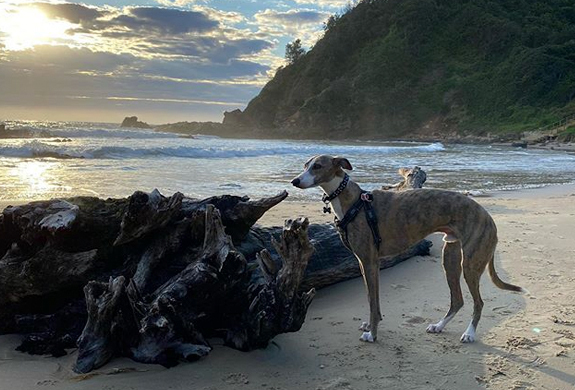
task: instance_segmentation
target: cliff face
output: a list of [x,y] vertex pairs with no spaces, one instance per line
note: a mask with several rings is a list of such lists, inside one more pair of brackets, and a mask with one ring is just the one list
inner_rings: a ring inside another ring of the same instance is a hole
[[249,104],[243,112],[238,110],[226,114],[224,124],[262,129],[272,133],[280,132],[286,136],[378,137],[387,138],[427,134],[465,132],[481,135],[486,132],[509,132],[535,128],[575,110],[575,8],[570,0],[374,0],[362,2],[344,15],[331,18],[324,36],[311,50],[295,63],[278,70],[275,76]]

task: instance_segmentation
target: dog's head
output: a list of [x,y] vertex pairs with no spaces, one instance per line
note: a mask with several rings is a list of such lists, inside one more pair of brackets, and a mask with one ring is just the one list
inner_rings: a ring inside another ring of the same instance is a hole
[[292,185],[302,189],[314,187],[330,181],[337,176],[343,176],[344,174],[343,169],[352,170],[352,167],[349,161],[345,158],[326,155],[319,155],[313,157],[304,164],[304,171],[291,181]]

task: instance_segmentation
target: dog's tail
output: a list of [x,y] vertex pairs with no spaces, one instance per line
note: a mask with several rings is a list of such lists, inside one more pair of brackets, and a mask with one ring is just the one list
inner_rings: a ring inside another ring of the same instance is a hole
[[507,283],[501,280],[498,275],[495,269],[494,264],[494,256],[492,256],[488,264],[489,273],[492,281],[498,288],[502,289],[516,292],[527,293],[527,290],[521,287]]

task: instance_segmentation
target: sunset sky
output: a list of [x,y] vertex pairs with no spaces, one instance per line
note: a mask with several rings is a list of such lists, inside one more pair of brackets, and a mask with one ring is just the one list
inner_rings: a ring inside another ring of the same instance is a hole
[[0,1],[0,120],[13,119],[64,120],[119,122],[124,116],[135,115],[150,123],[215,120],[221,121],[224,111],[245,107],[284,61],[285,44],[300,37],[306,47],[312,45],[321,34],[323,23],[329,15],[341,11],[349,0],[186,0],[54,2]]

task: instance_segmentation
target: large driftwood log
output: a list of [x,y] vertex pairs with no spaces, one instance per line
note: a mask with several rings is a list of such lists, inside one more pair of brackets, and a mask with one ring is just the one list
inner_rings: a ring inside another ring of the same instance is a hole
[[305,271],[314,249],[308,238],[308,229],[309,223],[306,218],[296,220],[287,220],[281,235],[281,241],[272,240],[272,244],[282,260],[282,264],[278,267],[271,258],[270,252],[264,249],[257,256],[260,267],[266,282],[252,300],[249,306],[249,312],[241,323],[245,324],[240,332],[228,333],[225,338],[226,345],[242,350],[264,347],[272,337],[280,333],[298,331],[304,322],[307,309],[315,294],[314,287],[304,293],[300,292]]
[[[88,312],[88,321],[78,341],[79,352],[75,370],[83,374],[103,365],[113,356],[124,355],[145,363],[158,363],[169,367],[181,360],[191,361],[207,355],[211,349],[204,336],[222,331],[225,344],[241,350],[263,347],[277,334],[299,330],[304,321],[307,309],[314,295],[313,289],[303,295],[299,291],[304,271],[313,249],[307,237],[307,220],[290,221],[285,227],[281,241],[274,243],[285,265],[274,274],[265,269],[266,282],[259,286],[250,286],[250,273],[244,256],[234,248],[231,238],[225,233],[219,211],[212,205],[207,205],[205,215],[206,230],[202,253],[197,261],[193,262],[146,298],[141,297],[135,283],[130,283],[126,291],[123,275],[107,283],[89,282],[85,289]],[[264,249],[260,256],[270,256]]]
[[[318,289],[346,280],[361,276],[357,258],[343,245],[335,227],[331,224],[311,224],[309,228],[309,236],[316,252],[312,255],[305,273],[301,288],[305,289],[314,288]],[[430,240],[422,240],[404,252],[396,256],[381,259],[380,269],[389,268],[403,261],[415,256],[429,256],[432,244]],[[255,227],[250,234],[252,240],[258,242],[257,248],[264,247],[271,250],[273,246],[270,238],[281,234],[281,227]],[[276,268],[280,263],[278,256],[271,256]],[[260,273],[255,273],[255,277],[261,277]],[[248,256],[250,251],[246,249]]]
[[[227,195],[200,200],[187,198],[178,193],[168,198],[155,191],[148,193],[138,192],[126,199],[102,199],[84,197],[38,202],[5,209],[0,216],[0,333],[25,333],[20,350],[32,353],[62,355],[78,341],[79,353],[75,369],[79,372],[87,372],[100,366],[114,356],[127,356],[139,361],[171,366],[182,360],[193,360],[207,354],[211,348],[206,340],[211,337],[222,337],[226,345],[242,350],[264,347],[278,333],[297,331],[303,323],[307,309],[317,288],[359,275],[358,263],[342,244],[336,231],[329,225],[311,225],[305,220],[288,221],[284,227],[265,228],[253,225],[268,209],[285,199],[287,193],[254,201],[248,198]],[[382,262],[383,268],[402,260],[404,256]],[[416,254],[427,254],[429,247],[422,246]]]

